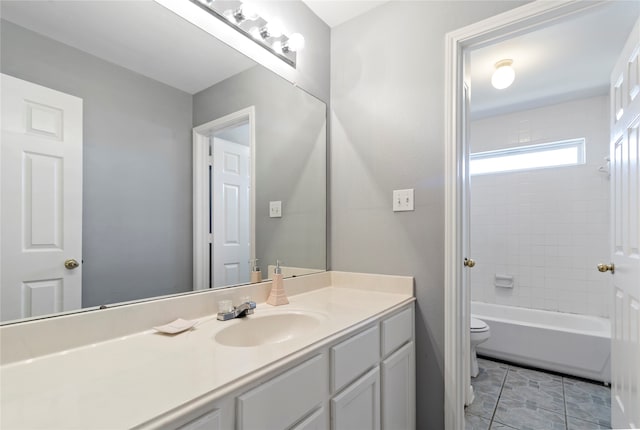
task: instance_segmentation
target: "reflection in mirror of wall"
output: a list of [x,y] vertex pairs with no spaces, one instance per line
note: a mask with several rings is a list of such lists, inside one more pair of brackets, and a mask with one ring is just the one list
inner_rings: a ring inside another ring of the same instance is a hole
[[[206,136],[213,150],[215,137],[247,147],[247,127],[254,130],[255,153],[247,158],[247,170],[254,173],[248,182],[256,184],[236,202],[246,208],[241,218],[254,221],[236,227],[249,241],[243,254],[227,264],[240,266],[233,284],[248,282],[249,259],[259,258],[265,279],[268,265],[279,259],[302,274],[326,269],[325,221],[326,187],[326,105],[154,2],[1,1],[2,142],[1,294],[0,320],[6,321],[191,291],[195,289],[229,285],[214,278],[214,266],[223,252],[210,252],[211,276],[203,286],[194,284],[194,214],[214,221],[208,203],[201,213],[193,213],[194,131],[200,126],[253,106],[255,124]],[[269,201],[282,201],[282,218],[269,217]],[[215,184],[206,184],[212,202],[216,199]],[[243,202],[252,192],[256,196],[249,202]]]

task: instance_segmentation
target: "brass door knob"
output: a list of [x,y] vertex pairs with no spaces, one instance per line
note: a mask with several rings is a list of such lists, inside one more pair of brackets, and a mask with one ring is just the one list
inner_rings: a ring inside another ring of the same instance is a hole
[[472,268],[475,266],[476,262],[472,259],[465,258],[464,261],[464,266],[467,267]]
[[613,274],[615,273],[615,266],[613,263],[607,264],[601,264],[603,263],[599,264],[598,263],[597,267],[600,272],[605,272],[610,271],[612,275]]
[[77,260],[73,259],[67,259],[64,263],[65,268],[69,270],[72,270],[76,268],[80,265]]

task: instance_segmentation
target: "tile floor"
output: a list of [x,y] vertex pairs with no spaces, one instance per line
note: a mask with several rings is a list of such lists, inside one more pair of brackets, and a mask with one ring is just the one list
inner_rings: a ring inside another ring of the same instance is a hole
[[573,378],[520,367],[513,365],[479,358],[480,374],[472,380],[476,399],[465,411],[466,430],[540,430],[544,429],[573,430],[610,429],[610,388],[603,385]]

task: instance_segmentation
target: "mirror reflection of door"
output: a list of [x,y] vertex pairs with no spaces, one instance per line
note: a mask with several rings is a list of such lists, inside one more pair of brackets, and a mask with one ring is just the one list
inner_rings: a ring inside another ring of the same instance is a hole
[[2,244],[0,295],[1,301],[0,320],[5,321],[49,314],[81,308],[82,252],[82,154],[83,138],[82,99],[7,75],[2,74],[1,217],[0,217]]
[[251,168],[249,123],[245,123],[228,127],[214,133],[211,143],[211,189],[210,222],[212,236],[211,257],[211,284],[213,288],[249,282],[249,261],[251,257],[250,220],[250,200]]

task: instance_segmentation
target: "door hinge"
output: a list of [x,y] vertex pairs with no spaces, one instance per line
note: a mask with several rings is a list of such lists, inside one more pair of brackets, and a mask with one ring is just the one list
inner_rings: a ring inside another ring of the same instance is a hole
[[213,156],[210,155],[208,158],[208,165],[211,166],[213,165]]
[[213,243],[213,234],[209,234],[208,237],[208,243]]

